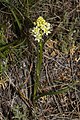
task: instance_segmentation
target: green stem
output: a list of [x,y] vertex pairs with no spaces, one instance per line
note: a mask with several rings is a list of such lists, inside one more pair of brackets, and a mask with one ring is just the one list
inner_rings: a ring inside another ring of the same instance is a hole
[[41,71],[42,59],[43,48],[42,41],[40,41],[38,45],[38,51],[37,60],[36,73],[36,80],[34,86],[34,98],[35,98],[39,84],[40,75]]

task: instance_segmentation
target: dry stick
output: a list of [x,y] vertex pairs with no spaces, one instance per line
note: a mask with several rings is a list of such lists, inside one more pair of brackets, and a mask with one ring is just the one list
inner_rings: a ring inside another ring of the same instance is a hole
[[33,105],[30,99],[27,98],[21,91],[19,87],[18,88],[13,84],[15,83],[11,82],[11,80],[7,74],[6,74],[8,79],[10,80],[8,81],[9,83],[13,88],[19,96],[24,103],[26,104],[30,111],[31,110],[33,109]]
[[[55,102],[57,106],[60,113],[62,113],[62,110],[60,106],[56,96],[54,95],[53,95]],[[50,86],[51,87],[47,87],[50,88],[54,86],[51,86],[51,84],[49,80],[49,78],[47,70],[47,66],[45,66],[46,74],[47,79]]]
[[30,110],[33,108],[33,104],[32,103],[20,90],[20,89],[15,86],[14,83],[10,83],[13,88],[14,88],[16,92],[25,104],[27,105]]
[[72,81],[74,81],[74,76],[73,65],[73,61],[72,57],[73,53],[72,54],[70,49],[70,63],[71,71]]

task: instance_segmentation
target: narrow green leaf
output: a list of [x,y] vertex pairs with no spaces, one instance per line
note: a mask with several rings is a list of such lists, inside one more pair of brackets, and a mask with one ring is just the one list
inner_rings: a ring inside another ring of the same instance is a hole
[[39,96],[35,96],[35,100],[37,100],[41,97],[49,95],[53,95],[62,94],[66,92],[70,89],[76,88],[75,87],[75,85],[79,83],[79,80],[75,80],[77,81],[71,81],[73,82],[68,85],[68,86],[61,89],[57,91],[50,91],[43,93],[42,92]]
[[57,91],[50,91],[43,93],[42,93],[38,96],[35,97],[35,100],[37,100],[41,97],[49,95],[55,95],[64,93],[68,91],[69,89],[69,87],[66,87]]
[[21,23],[20,22],[13,9],[10,8],[11,11],[17,23],[20,30],[21,30],[22,26],[21,28]]

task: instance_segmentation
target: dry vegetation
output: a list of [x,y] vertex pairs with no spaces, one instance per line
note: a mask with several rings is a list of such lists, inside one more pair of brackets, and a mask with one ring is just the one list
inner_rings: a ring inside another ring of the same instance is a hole
[[[80,0],[0,0],[0,120],[80,120]],[[51,35],[47,38],[44,37],[43,57],[43,61],[41,71],[41,75],[39,83],[40,83],[38,87],[37,96],[35,100],[33,98],[34,86],[36,74],[37,43],[32,36],[30,31],[33,26],[33,22],[40,16],[41,16],[52,25]]]

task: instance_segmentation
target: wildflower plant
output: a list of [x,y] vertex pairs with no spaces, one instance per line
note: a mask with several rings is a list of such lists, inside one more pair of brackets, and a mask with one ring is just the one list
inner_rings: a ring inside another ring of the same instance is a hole
[[34,26],[35,26],[32,30],[32,34],[34,37],[36,42],[37,40],[38,44],[38,49],[37,58],[36,71],[36,78],[34,86],[34,99],[35,99],[37,91],[39,84],[40,75],[41,71],[42,60],[43,46],[43,41],[42,43],[43,39],[43,36],[46,35],[47,36],[50,32],[51,34],[51,27],[50,23],[46,22],[43,17],[39,16],[41,17],[37,17],[39,18],[35,21],[37,22],[34,22]]

